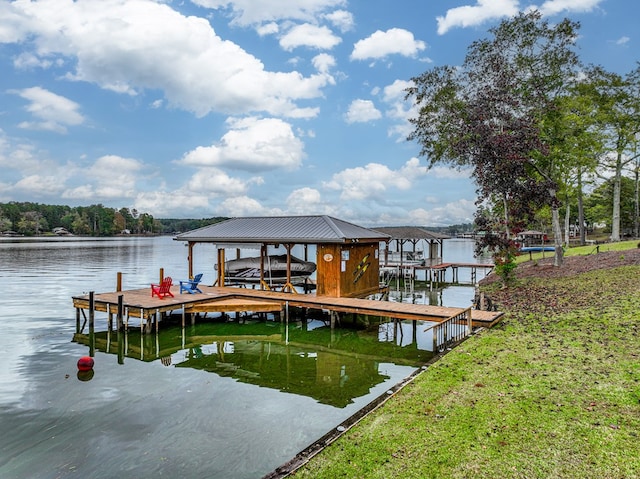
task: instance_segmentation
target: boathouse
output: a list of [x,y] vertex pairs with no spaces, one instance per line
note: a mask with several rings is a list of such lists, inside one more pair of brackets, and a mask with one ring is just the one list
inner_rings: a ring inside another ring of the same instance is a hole
[[[188,243],[189,276],[193,276],[194,246],[199,243],[215,244],[217,255],[215,268],[217,272],[216,286],[223,286],[227,283],[225,277],[226,249],[235,250],[237,260],[241,249],[259,249],[260,289],[272,289],[266,280],[265,266],[269,256],[269,248],[277,248],[281,246],[286,249],[287,263],[286,279],[282,291],[295,292],[295,286],[292,282],[291,266],[292,260],[291,249],[297,245],[303,245],[306,260],[314,261],[317,267],[315,287],[318,295],[334,297],[364,297],[379,291],[379,254],[381,241],[385,243],[391,239],[388,234],[356,225],[327,215],[313,216],[241,217],[231,219],[177,235],[174,239]],[[315,245],[315,258],[306,258],[308,245]]]
[[[430,231],[420,227],[410,226],[400,226],[398,227],[384,227],[376,228],[375,230],[390,237],[390,240],[386,242],[384,252],[380,261],[382,266],[406,266],[415,265],[431,267],[435,266],[443,262],[443,243],[445,239],[449,239],[450,236],[443,234]],[[427,248],[419,248],[418,243],[424,243]]]

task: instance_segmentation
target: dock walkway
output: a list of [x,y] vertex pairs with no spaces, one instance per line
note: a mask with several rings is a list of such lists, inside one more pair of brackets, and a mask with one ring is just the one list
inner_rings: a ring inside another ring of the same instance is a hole
[[[122,319],[128,324],[129,318],[140,318],[141,329],[147,322],[147,329],[156,319],[156,325],[164,313],[182,312],[183,321],[187,314],[211,312],[283,312],[287,306],[357,314],[365,314],[404,320],[418,320],[441,322],[466,312],[465,308],[446,307],[356,298],[320,296],[313,294],[299,294],[232,287],[219,287],[199,285],[202,294],[180,294],[178,285],[171,288],[174,297],[159,298],[151,296],[149,288],[91,294],[73,297],[73,304],[76,309],[76,319],[79,330],[80,314],[85,315],[84,310],[91,310],[91,298],[93,302],[93,310],[107,313],[111,324],[112,316],[118,314],[119,308]],[[500,320],[502,312],[471,310],[473,327],[490,327]]]

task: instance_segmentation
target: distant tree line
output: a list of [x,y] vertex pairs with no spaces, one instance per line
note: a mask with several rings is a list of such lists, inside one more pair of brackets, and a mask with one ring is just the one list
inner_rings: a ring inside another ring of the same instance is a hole
[[475,229],[475,225],[472,223],[466,223],[464,224],[459,224],[437,227],[426,226],[425,229],[430,231],[439,233],[454,237],[466,233],[473,233]]
[[122,234],[151,235],[156,234],[169,234],[197,228],[220,221],[225,218],[195,219],[156,219],[148,213],[140,212],[134,208],[124,208],[116,209],[99,204],[86,206],[51,205],[27,202],[0,203],[0,232],[13,232],[27,236],[35,236],[52,234],[54,229],[61,228],[74,235],[87,236],[112,236]]
[[175,234],[188,231],[210,225],[228,219],[227,217],[211,217],[213,218],[195,219],[160,219],[156,220],[161,224],[163,234]]

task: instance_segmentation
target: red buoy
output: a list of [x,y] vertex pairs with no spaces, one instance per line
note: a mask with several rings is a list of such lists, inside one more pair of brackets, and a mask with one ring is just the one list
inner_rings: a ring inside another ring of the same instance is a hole
[[92,369],[94,365],[94,359],[88,356],[82,356],[78,361],[77,365],[79,370],[82,371],[87,371],[92,370]]

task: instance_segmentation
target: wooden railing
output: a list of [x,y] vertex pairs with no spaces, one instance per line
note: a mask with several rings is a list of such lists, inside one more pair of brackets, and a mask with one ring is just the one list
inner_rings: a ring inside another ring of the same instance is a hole
[[471,307],[453,316],[424,330],[427,331],[431,330],[433,335],[433,349],[434,353],[444,351],[471,334],[472,330],[472,322]]

